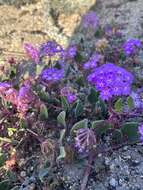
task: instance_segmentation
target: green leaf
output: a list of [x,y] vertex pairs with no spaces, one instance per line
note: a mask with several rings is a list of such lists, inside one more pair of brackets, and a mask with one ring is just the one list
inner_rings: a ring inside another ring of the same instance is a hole
[[93,88],[91,88],[90,91],[90,93],[87,98],[89,102],[93,105],[95,105],[98,100],[98,92]]
[[64,126],[65,128],[66,126],[66,120],[65,122],[66,117],[66,113],[67,112],[64,111],[60,112],[57,118],[58,123]]
[[60,139],[59,140],[61,145],[64,138],[66,130],[67,129],[63,129],[64,130],[61,130],[60,135]]
[[61,99],[62,108],[66,111],[70,110],[69,109],[69,104],[66,98],[67,97],[62,96]]
[[83,59],[83,57],[78,51],[75,57],[76,62],[81,63],[82,63]]
[[8,180],[3,180],[5,181],[1,181],[0,184],[0,190],[9,190],[10,188],[10,181]]
[[134,107],[134,103],[132,97],[129,96],[127,99],[127,103],[130,110],[131,109]]
[[105,120],[95,120],[97,121],[93,121],[91,127],[92,128],[96,128],[104,124]]
[[28,127],[28,122],[24,119],[20,119],[20,128],[23,128],[24,129]]
[[62,159],[66,157],[66,154],[64,146],[61,146],[60,149],[60,154],[57,158],[57,160],[58,160]]
[[122,112],[123,108],[123,105],[122,98],[119,98],[116,102],[114,106],[115,107],[115,111],[118,112]]
[[121,143],[123,139],[123,135],[121,130],[117,129],[115,129],[112,134],[112,140],[116,143]]
[[138,141],[139,139],[138,126],[138,122],[128,122],[124,123],[121,129],[121,130],[123,134],[123,136],[128,137],[129,142],[132,142],[133,143]]
[[45,90],[40,90],[39,92],[38,90],[38,95],[41,100],[46,102],[47,101],[49,100],[49,96],[48,92],[43,91]]
[[86,119],[84,119],[80,121],[76,123],[75,123],[71,129],[70,134],[73,135],[73,133],[77,130],[81,128],[86,128],[88,125],[88,120]]
[[40,107],[40,119],[43,120],[47,120],[48,118],[48,109],[47,108],[43,103]]
[[84,86],[85,84],[84,77],[82,76],[77,76],[76,81],[75,82],[80,86]]
[[95,129],[95,131],[96,135],[100,137],[102,134],[106,134],[107,131],[112,128],[112,125],[108,123],[106,122],[108,121],[102,120],[98,120],[93,122],[92,121],[92,126],[91,127]]
[[82,101],[78,101],[75,109],[75,117],[79,117],[81,115],[83,111],[83,106],[81,102]]
[[99,113],[97,114],[101,114],[101,117],[104,118],[105,118],[106,114],[107,116],[107,110],[108,112],[107,107],[107,106],[105,102],[101,100],[100,100],[98,101],[97,102],[95,108]]

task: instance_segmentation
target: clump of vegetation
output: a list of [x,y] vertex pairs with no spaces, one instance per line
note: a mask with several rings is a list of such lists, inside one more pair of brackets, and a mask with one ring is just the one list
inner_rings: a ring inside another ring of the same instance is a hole
[[[111,26],[101,27],[99,20],[94,12],[89,12],[83,18],[83,27],[89,41],[94,37],[96,42],[91,49],[90,53],[85,52],[83,38],[80,44],[71,44],[66,50],[54,41],[49,41],[36,47],[28,43],[24,44],[24,49],[28,58],[19,62],[13,58],[9,59],[5,65],[1,66],[0,85],[0,151],[0,158],[1,174],[0,189],[23,189],[30,183],[34,183],[36,189],[41,189],[45,186],[51,189],[59,189],[63,187],[54,170],[63,164],[81,160],[81,159],[88,160],[90,166],[96,157],[97,153],[105,153],[116,149],[127,144],[132,144],[138,142],[143,139],[142,125],[143,121],[142,117],[143,102],[142,79],[135,72],[135,68],[141,67],[140,55],[143,47],[142,41],[138,39],[130,39],[126,41],[117,27]],[[81,190],[85,190],[91,167],[89,166],[81,183]],[[32,168],[27,174],[29,178],[25,178],[20,175],[23,170],[23,165],[28,168],[27,163],[32,164]],[[47,176],[50,171],[52,176]],[[43,158],[39,157],[42,153]]]

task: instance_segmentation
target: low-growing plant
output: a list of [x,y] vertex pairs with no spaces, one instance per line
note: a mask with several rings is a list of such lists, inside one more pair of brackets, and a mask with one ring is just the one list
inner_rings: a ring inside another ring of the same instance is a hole
[[[64,48],[55,41],[49,41],[36,47],[28,43],[24,43],[24,49],[28,58],[19,62],[12,58],[1,68],[0,83],[0,120],[1,132],[0,143],[1,147],[0,160],[0,166],[6,166],[6,160],[11,159],[12,155],[17,153],[19,147],[24,146],[30,137],[32,142],[31,147],[35,141],[40,145],[48,139],[56,139],[53,152],[55,151],[52,162],[58,163],[68,159],[67,146],[74,152],[75,158],[80,158],[89,159],[90,165],[97,154],[112,151],[126,144],[131,144],[136,143],[143,139],[143,132],[142,127],[143,119],[142,110],[143,106],[142,91],[142,80],[134,74],[135,68],[142,65],[138,55],[142,53],[143,42],[138,39],[129,39],[125,41],[123,36],[119,29],[115,26],[111,26],[101,27],[99,20],[94,12],[90,12],[83,17],[83,27],[87,35],[80,44],[73,44],[66,48]],[[87,55],[84,45],[86,45],[86,39],[91,42],[94,37],[96,42],[90,48]],[[81,184],[81,189],[84,190],[86,186],[88,173]],[[7,165],[8,169],[12,170],[14,165],[16,168],[16,159],[11,165]],[[53,149],[51,144],[47,143],[48,149]],[[14,153],[10,152],[15,149]]]

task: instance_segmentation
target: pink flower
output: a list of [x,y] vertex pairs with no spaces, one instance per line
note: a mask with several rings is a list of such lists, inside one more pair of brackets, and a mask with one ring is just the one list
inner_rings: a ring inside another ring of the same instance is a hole
[[25,43],[24,45],[24,49],[28,56],[37,63],[39,63],[39,52],[37,48],[36,48],[32,45],[28,43]]

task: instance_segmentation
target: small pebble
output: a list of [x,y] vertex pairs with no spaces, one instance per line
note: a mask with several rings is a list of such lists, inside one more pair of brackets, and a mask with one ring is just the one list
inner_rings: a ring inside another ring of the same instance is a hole
[[118,183],[115,178],[111,178],[109,182],[110,186],[115,187],[119,184]]
[[35,186],[36,187],[34,183],[33,183],[28,186],[28,190],[35,190]]
[[22,177],[26,177],[26,172],[25,171],[21,171],[20,176]]

